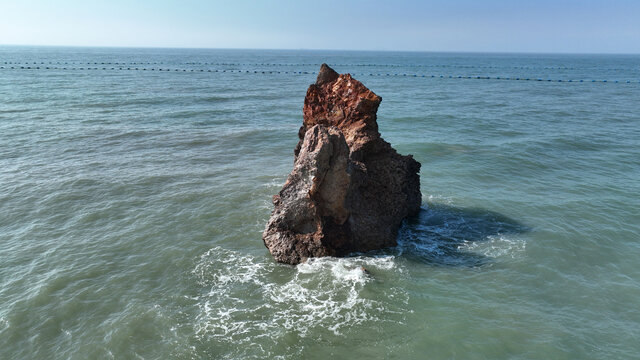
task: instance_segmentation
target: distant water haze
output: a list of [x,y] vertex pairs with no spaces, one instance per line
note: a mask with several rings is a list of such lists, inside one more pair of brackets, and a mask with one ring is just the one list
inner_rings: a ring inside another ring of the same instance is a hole
[[[334,358],[633,359],[640,353],[639,266],[640,123],[636,104],[640,94],[640,56],[374,52],[22,47],[0,47],[0,359],[184,358]],[[403,225],[396,248],[344,258],[316,258],[296,267],[274,263],[260,237],[272,208],[271,200],[290,173],[305,92],[322,62],[361,81],[383,99],[377,116],[382,136],[402,154],[412,154],[421,164],[422,211]]]

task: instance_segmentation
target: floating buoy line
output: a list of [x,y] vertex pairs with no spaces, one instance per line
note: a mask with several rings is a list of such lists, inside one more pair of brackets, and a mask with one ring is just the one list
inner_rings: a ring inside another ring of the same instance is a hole
[[[156,62],[89,62],[67,61],[49,61],[17,62],[3,61],[4,65],[22,65],[26,66],[33,65],[114,65],[122,66],[135,65],[156,65],[179,66],[187,65],[192,66],[262,66],[303,67],[308,66],[313,67],[322,65],[319,63],[251,63],[217,62],[188,62],[178,63]],[[534,70],[578,70],[585,71],[594,70],[617,71],[640,71],[640,67],[624,68],[577,67],[555,66],[502,66],[480,65],[450,64],[379,64],[373,63],[369,64],[353,63],[354,64],[345,63],[343,64],[331,64],[335,67],[379,67],[402,68],[459,68],[472,69],[476,68],[481,69],[511,69]]]
[[[288,66],[294,64],[269,64],[209,63],[190,63],[176,64],[160,67],[144,67],[140,65],[163,65],[163,63],[151,62],[132,62],[128,63],[116,62],[38,62],[0,62],[0,70],[47,70],[70,71],[127,71],[160,72],[239,73],[248,74],[271,74],[312,75],[318,73],[313,71],[304,71],[258,70],[220,69],[184,67],[178,65],[187,65],[244,66]],[[496,80],[511,81],[529,81],[563,83],[640,83],[640,80],[579,79],[552,79],[544,77],[522,76],[491,76],[440,74],[429,74],[386,72],[360,72],[350,74],[354,76],[389,77],[400,77],[452,79]],[[370,66],[366,64],[351,64],[346,66]],[[317,64],[298,64],[298,66],[314,66]],[[385,67],[395,67],[395,65],[370,65]],[[548,69],[572,69],[570,68],[544,68]],[[409,68],[412,65],[401,65]],[[522,70],[527,67],[517,67]]]

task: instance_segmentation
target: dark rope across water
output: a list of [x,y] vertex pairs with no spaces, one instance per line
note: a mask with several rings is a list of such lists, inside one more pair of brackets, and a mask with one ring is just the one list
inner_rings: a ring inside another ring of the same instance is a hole
[[[47,70],[70,71],[127,71],[172,72],[229,73],[258,74],[314,75],[318,72],[307,71],[255,70],[228,69],[210,68],[199,68],[176,66],[158,66],[144,67],[139,65],[164,65],[160,63],[149,62],[145,63],[135,62],[128,63],[114,62],[88,63],[78,62],[20,62],[16,63],[4,61],[4,65],[0,65],[0,70]],[[433,74],[386,72],[362,72],[350,74],[354,76],[389,77],[401,77],[451,79],[515,81],[529,81],[563,83],[640,83],[640,80],[578,79],[564,79],[529,76],[491,76],[444,74]],[[290,64],[253,64],[257,66],[287,66]],[[215,65],[212,63],[184,63],[190,65]],[[232,66],[245,64],[224,63],[217,66]],[[368,66],[364,64],[353,64],[345,66]],[[313,66],[316,64],[299,64],[303,66]]]

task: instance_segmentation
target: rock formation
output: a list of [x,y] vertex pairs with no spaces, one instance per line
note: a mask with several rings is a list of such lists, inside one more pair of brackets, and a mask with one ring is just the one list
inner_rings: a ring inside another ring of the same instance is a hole
[[348,74],[340,75],[323,63],[316,81],[307,91],[303,108],[304,120],[299,132],[300,140],[294,152],[295,158],[294,167],[282,189],[273,199],[275,208],[263,234],[264,243],[277,261],[290,264],[297,264],[310,257],[331,256],[344,256],[353,252],[362,252],[396,245],[397,232],[404,218],[418,213],[421,202],[419,175],[420,164],[411,157],[398,154],[380,135],[375,115],[382,99]]

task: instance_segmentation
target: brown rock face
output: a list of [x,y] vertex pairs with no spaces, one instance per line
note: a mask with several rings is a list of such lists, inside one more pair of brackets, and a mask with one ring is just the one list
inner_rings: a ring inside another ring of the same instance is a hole
[[323,63],[315,84],[309,85],[304,104],[304,120],[299,132],[300,140],[295,150],[295,165],[280,193],[274,196],[274,210],[263,234],[264,243],[277,261],[296,265],[309,257],[330,256],[344,256],[350,253],[367,251],[396,245],[397,231],[404,218],[418,213],[421,202],[419,178],[420,164],[410,156],[400,155],[379,135],[375,114],[382,99],[348,74],[340,75]]

